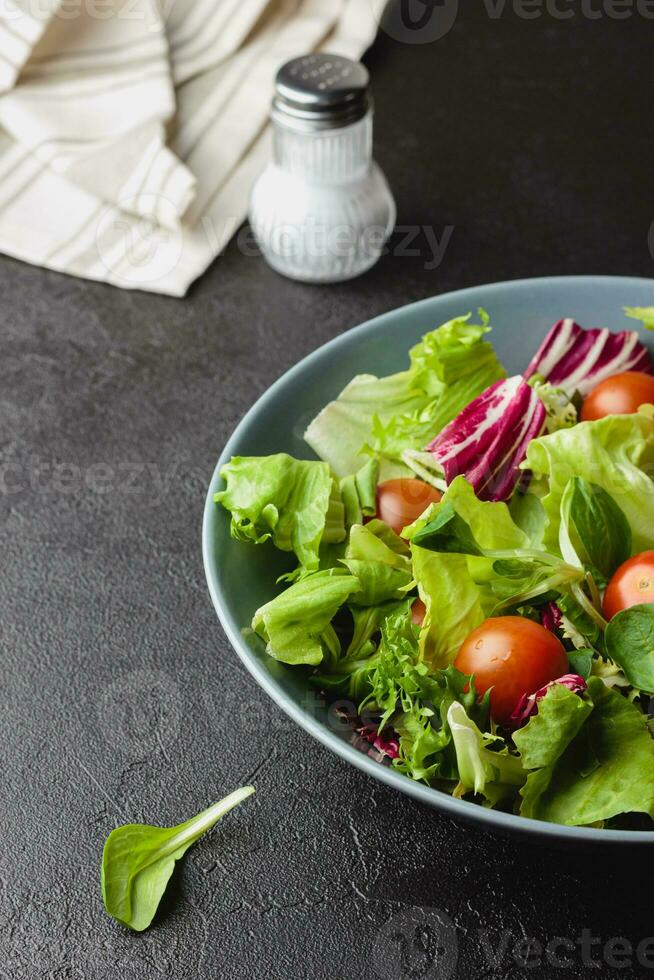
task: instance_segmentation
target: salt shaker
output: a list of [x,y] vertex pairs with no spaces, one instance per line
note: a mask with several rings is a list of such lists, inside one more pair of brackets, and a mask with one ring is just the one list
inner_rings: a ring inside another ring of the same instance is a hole
[[351,279],[375,265],[395,224],[396,208],[388,183],[372,157],[373,115],[368,72],[363,65],[340,56],[318,53],[293,59],[278,71],[272,110],[273,136],[273,159],[254,187],[251,203],[250,222],[262,252],[270,265],[282,274],[301,281],[329,283]]

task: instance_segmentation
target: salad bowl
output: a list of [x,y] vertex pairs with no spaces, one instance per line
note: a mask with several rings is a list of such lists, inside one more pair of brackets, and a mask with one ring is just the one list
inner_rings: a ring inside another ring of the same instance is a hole
[[[481,307],[488,311],[493,326],[492,343],[509,374],[522,372],[554,323],[567,316],[588,327],[601,326],[616,331],[636,328],[635,322],[626,320],[623,307],[650,307],[654,301],[654,282],[645,279],[612,277],[561,277],[512,281],[476,287],[427,299],[385,314],[347,332],[312,353],[272,385],[239,423],[218,461],[207,493],[203,526],[203,560],[211,598],[228,639],[255,680],[295,722],[346,761],[385,784],[431,807],[492,832],[531,836],[554,845],[654,845],[654,831],[564,826],[482,807],[416,781],[377,760],[372,751],[362,750],[336,704],[330,705],[309,682],[306,668],[290,667],[268,656],[263,640],[250,629],[253,613],[273,597],[276,580],[292,568],[289,556],[274,549],[270,543],[261,545],[254,558],[253,549],[230,537],[230,513],[214,503],[214,495],[225,487],[219,471],[233,456],[264,456],[282,452],[301,459],[316,459],[303,437],[308,423],[358,374],[387,375],[405,369],[408,349],[433,327]],[[651,348],[652,334],[641,328],[641,340]]]

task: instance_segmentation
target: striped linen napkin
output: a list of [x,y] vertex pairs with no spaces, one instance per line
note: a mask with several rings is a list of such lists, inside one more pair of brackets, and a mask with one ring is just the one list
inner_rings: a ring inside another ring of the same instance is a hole
[[224,248],[247,214],[251,186],[270,155],[268,116],[275,72],[287,59],[317,48],[358,58],[373,40],[386,0],[2,0],[0,7],[0,251],[26,261],[60,271],[121,286],[180,296]]

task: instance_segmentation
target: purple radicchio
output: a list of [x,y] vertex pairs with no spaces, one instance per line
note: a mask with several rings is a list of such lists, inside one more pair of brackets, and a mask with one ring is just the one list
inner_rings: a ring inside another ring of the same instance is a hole
[[586,682],[581,676],[573,674],[567,674],[549,683],[531,695],[524,694],[519,701],[509,719],[509,727],[516,728],[522,727],[538,711],[538,702],[544,698],[552,686],[556,684],[562,685],[572,692],[579,695],[583,694],[587,688]]
[[472,485],[479,499],[489,501],[503,501],[509,499],[522,475],[519,469],[531,440],[540,436],[545,428],[546,411],[536,392],[519,376],[497,381],[466,407],[426,448],[444,474],[448,486],[460,474]]
[[537,374],[555,387],[562,388],[571,398],[577,390],[584,397],[600,382],[617,373],[634,370],[650,372],[653,366],[649,352],[641,342],[636,331],[623,331],[614,333],[607,329],[584,329],[571,319],[564,319],[555,324],[551,329],[524,374],[526,380]]
[[389,735],[384,732],[380,734],[365,725],[361,725],[355,728],[355,733],[371,745],[383,756],[393,759],[398,758],[399,754],[399,742],[397,737],[392,731]]
[[558,629],[562,626],[562,614],[559,608],[555,602],[551,601],[544,605],[540,612],[541,625],[551,632],[556,633]]

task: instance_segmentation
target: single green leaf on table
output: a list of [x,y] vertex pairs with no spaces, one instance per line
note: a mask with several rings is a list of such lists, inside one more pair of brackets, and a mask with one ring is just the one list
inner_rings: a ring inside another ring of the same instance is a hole
[[104,846],[101,871],[102,895],[106,910],[111,916],[135,931],[143,931],[151,924],[174,869],[175,864],[197,840],[227,813],[255,792],[254,787],[248,786],[240,789],[188,821],[172,828],[163,828],[138,824],[122,826],[111,832]]
[[643,604],[630,607],[620,612],[610,620],[605,632],[606,651],[611,660],[621,668],[627,679],[635,688],[649,694],[654,694],[654,604]]
[[598,570],[606,582],[620,565],[630,557],[632,541],[631,528],[623,512],[606,490],[578,476],[572,476],[566,485],[561,501],[561,520],[559,532],[559,546],[564,559],[571,564],[579,564],[589,570]]
[[345,540],[344,508],[338,487],[326,463],[296,459],[282,453],[266,457],[235,457],[221,469],[221,475],[226,482],[226,489],[215,494],[214,501],[231,512],[231,533],[236,539],[260,544],[271,538],[276,547],[284,551],[295,553],[303,569],[313,572],[319,568],[319,546]]
[[654,330],[654,307],[623,307],[625,315],[641,322],[646,329]]

